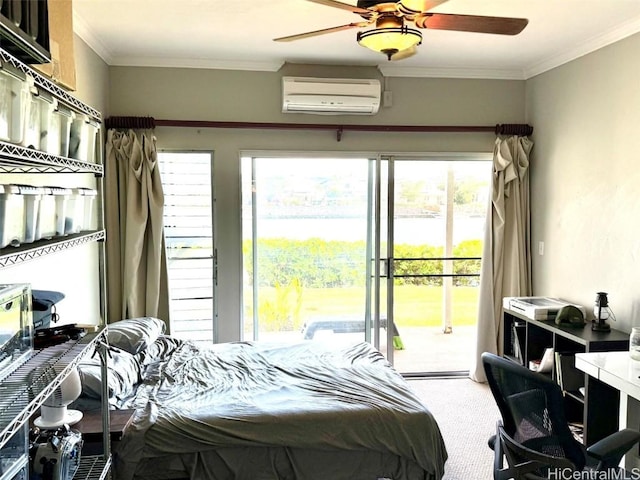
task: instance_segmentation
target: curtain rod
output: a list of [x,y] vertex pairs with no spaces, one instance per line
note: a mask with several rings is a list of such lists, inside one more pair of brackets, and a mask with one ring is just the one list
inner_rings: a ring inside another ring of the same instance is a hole
[[105,127],[108,129],[154,129],[156,125],[155,123],[155,119],[151,117],[116,116],[112,117],[105,118]]
[[310,130],[336,130],[337,141],[341,140],[343,131],[398,132],[444,133],[490,133],[508,135],[530,135],[534,128],[525,124],[500,124],[493,126],[432,126],[410,125],[373,125],[351,124],[342,125],[332,124],[302,123],[238,122],[222,121],[154,119],[150,117],[111,117],[105,120],[106,128],[151,128],[163,126],[168,127],[211,128],[273,129]]

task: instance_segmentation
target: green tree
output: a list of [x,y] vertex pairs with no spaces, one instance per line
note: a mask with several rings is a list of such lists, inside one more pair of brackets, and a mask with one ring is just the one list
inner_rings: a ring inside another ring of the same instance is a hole
[[275,284],[274,295],[270,297],[266,295],[261,296],[258,307],[260,320],[260,324],[265,327],[267,331],[292,331],[301,327],[302,323],[300,312],[303,302],[303,288],[300,279],[294,279],[287,285]]
[[[258,287],[273,287],[287,285],[298,281],[301,287],[318,288],[343,288],[355,286],[363,286],[365,282],[366,248],[365,242],[329,241],[316,238],[304,240],[293,240],[281,238],[258,240],[258,248],[260,259],[260,266],[258,274]],[[443,257],[443,246],[398,244],[394,246],[395,270],[400,285],[442,285],[442,277],[417,277],[414,275],[438,275],[443,273],[443,261],[436,259]],[[481,240],[467,240],[454,247],[454,257],[480,257],[482,245]],[[465,274],[477,274],[480,269],[480,260],[456,260],[454,264],[454,273]],[[246,266],[252,265],[252,256],[251,241],[247,240],[243,244]],[[455,285],[473,285],[477,283],[477,277],[455,277]],[[254,282],[254,273],[250,269],[247,273],[249,282]],[[402,259],[425,259],[421,260],[402,261]],[[412,275],[403,278],[402,275]]]

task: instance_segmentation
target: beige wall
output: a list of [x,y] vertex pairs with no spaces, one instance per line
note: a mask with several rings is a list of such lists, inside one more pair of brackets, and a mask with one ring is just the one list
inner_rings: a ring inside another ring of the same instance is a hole
[[[157,118],[273,122],[452,125],[485,125],[527,121],[535,126],[532,171],[532,215],[534,294],[557,296],[591,306],[598,290],[606,290],[618,320],[614,327],[626,330],[640,323],[635,261],[640,253],[640,227],[638,186],[640,174],[635,165],[640,147],[640,90],[635,86],[640,70],[636,53],[640,47],[639,34],[524,82],[512,81],[384,78],[374,69],[288,65],[277,73],[212,70],[109,67],[76,36],[77,97],[108,115],[150,115]],[[159,147],[169,149],[191,148],[214,151],[220,266],[220,292],[221,339],[235,339],[238,334],[240,291],[239,152],[243,150],[266,150],[378,152],[492,151],[492,134],[397,134],[346,132],[339,143],[332,131],[277,131],[158,128]],[[350,116],[330,117],[281,114],[280,109],[280,76],[285,75],[380,78],[393,93],[393,106],[374,116]],[[49,258],[0,271],[1,283],[29,281],[37,288],[56,288],[71,293],[78,311],[92,321],[96,319],[95,246],[88,246],[53,255]],[[79,181],[75,175],[40,177],[41,184],[73,184]],[[545,241],[545,255],[537,255],[539,241]],[[0,181],[17,182],[19,178],[3,175]]]
[[[0,269],[0,284],[11,283],[30,283],[34,289],[55,290],[62,291],[66,296],[57,309],[62,323],[99,323],[100,317],[99,313],[98,244],[89,244],[60,252],[12,267]],[[76,37],[75,50],[77,63],[77,91],[73,93],[77,98],[99,110],[104,110],[108,103],[108,67],[86,44]],[[88,187],[95,188],[96,183],[92,175],[79,174],[33,175],[0,174],[0,183],[21,183],[70,187]]]
[[[612,323],[613,328],[629,332],[632,326],[640,326],[640,276],[638,270],[640,251],[640,171],[638,164],[640,153],[640,90],[637,85],[640,74],[640,33],[528,81],[526,90],[527,120],[535,126],[532,168],[532,193],[533,286],[535,294],[559,296],[592,307],[597,291],[606,291],[617,321]],[[628,399],[627,419],[631,428],[638,428],[640,405],[636,400]],[[637,450],[632,449],[626,459],[627,470],[640,467]],[[545,241],[544,256],[537,255],[538,241]]]
[[[282,74],[306,76],[376,78],[380,74],[376,70],[368,69],[289,65],[277,73],[184,69],[114,67],[110,69],[110,111],[112,115],[137,115],[165,119],[300,123],[361,124],[470,125],[492,126],[498,123],[518,123],[524,121],[524,81],[461,80],[400,78],[387,79],[387,89],[393,91],[393,107],[382,109],[376,116],[324,116],[281,113],[281,79]],[[239,339],[242,271],[241,257],[239,156],[241,151],[252,150],[315,152],[428,152],[472,151],[492,152],[494,134],[441,134],[346,132],[338,143],[334,131],[199,129],[176,128],[157,128],[158,148],[171,149],[202,149],[214,152],[214,178],[217,224],[216,241],[219,259],[219,341]]]
[[[598,291],[608,291],[610,304],[617,318],[613,328],[630,331],[631,326],[640,326],[640,276],[638,272],[640,256],[640,170],[638,166],[640,151],[640,89],[637,82],[640,77],[640,34],[631,37],[529,80],[526,89],[527,121],[535,127],[532,167],[532,222],[533,282],[535,294],[557,296],[592,307]],[[538,255],[538,244],[544,240],[544,256]]]
[[78,99],[91,106],[101,112],[104,118],[108,117],[109,95],[109,67],[100,57],[77,36],[75,36],[74,50],[75,49],[76,68],[77,90],[73,93]]
[[306,75],[301,65],[284,67],[279,73],[169,68],[133,67],[110,67],[111,87],[110,107],[113,115],[142,115],[141,110],[159,119],[186,119],[234,121],[366,124],[481,125],[516,122],[524,120],[524,81],[398,78],[389,78],[386,83],[393,94],[393,107],[380,109],[376,116],[324,116],[281,113],[281,76],[292,74],[330,77],[381,78],[376,69],[364,68],[308,67]]

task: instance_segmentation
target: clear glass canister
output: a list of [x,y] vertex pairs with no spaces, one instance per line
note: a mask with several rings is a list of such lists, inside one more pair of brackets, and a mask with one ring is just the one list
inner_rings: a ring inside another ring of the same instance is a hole
[[633,327],[630,335],[629,344],[630,357],[635,360],[640,361],[640,327]]

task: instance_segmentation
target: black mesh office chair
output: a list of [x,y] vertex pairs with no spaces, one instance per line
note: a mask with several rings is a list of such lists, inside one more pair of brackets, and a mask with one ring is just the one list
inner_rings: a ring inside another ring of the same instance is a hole
[[489,385],[501,414],[502,420],[498,422],[496,435],[489,440],[489,445],[494,451],[494,480],[517,479],[547,479],[555,469],[556,478],[566,478],[558,476],[560,471],[581,471],[585,469],[605,470],[617,468],[623,456],[640,438],[640,432],[629,429],[624,429],[605,438],[587,449],[573,437],[565,416],[563,396],[559,385],[551,379],[528,369],[510,360],[485,352],[482,356],[482,362]]

